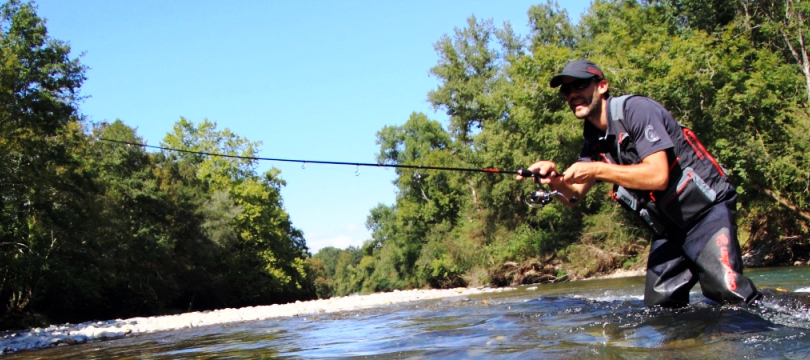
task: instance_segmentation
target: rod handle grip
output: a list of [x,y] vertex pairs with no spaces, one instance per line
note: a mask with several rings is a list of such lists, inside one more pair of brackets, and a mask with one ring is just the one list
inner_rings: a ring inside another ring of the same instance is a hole
[[519,169],[518,171],[517,169],[517,174],[523,177],[544,178],[550,177],[548,175],[548,174],[544,176],[539,175],[541,174],[537,170],[533,171],[524,169]]

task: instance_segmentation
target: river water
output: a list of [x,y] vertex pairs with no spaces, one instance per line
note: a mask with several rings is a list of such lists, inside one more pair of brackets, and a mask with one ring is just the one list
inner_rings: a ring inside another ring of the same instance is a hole
[[281,358],[398,358],[561,359],[589,358],[606,359],[810,359],[810,266],[746,270],[746,274],[767,294],[762,307],[754,309],[717,305],[704,298],[697,287],[692,291],[690,307],[676,310],[644,308],[642,301],[644,283],[641,277],[581,281],[521,287],[513,291],[408,303],[360,310],[186,329],[0,356],[7,359],[107,359],[130,358],[156,359]]

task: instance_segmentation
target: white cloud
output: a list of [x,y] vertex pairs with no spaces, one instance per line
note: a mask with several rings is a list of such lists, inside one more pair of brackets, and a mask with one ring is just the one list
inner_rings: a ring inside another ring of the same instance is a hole
[[353,223],[350,223],[340,229],[323,229],[319,232],[314,232],[310,234],[305,234],[306,243],[312,254],[317,253],[320,249],[331,246],[340,249],[345,249],[351,246],[361,246],[365,240],[370,239],[370,233],[366,230],[364,226],[359,226]]

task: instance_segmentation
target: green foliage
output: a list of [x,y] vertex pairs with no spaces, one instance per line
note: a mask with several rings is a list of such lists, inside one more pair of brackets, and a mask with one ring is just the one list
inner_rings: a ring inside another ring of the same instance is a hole
[[321,250],[311,258],[314,261],[323,261],[323,273],[321,282],[328,285],[331,296],[343,296],[359,292],[362,285],[357,279],[355,275],[355,270],[363,256],[359,248],[354,247],[350,247],[346,249],[337,249],[328,247]]
[[[255,157],[258,144],[237,136],[226,129],[218,132],[215,124],[206,120],[197,126],[182,117],[163,141],[165,146],[183,150],[241,156],[241,158],[230,158],[215,156],[204,156],[188,153],[171,154],[178,162],[191,164],[196,170],[196,178],[211,196],[204,209],[207,216],[203,226],[210,237],[221,247],[221,251],[229,254],[226,266],[228,270],[224,276],[231,288],[229,292],[238,304],[271,301],[280,294],[294,294],[306,291],[309,286],[304,261],[307,251],[301,232],[293,227],[281,203],[280,189],[284,184],[277,169],[271,169],[260,177],[255,170],[255,160],[245,159]],[[250,287],[235,285],[249,283]]]
[[[70,57],[68,44],[48,37],[44,19],[37,17],[34,4],[11,0],[0,8],[0,221],[0,329],[40,325],[49,322],[78,321],[233,306],[273,303],[313,297],[316,289],[305,258],[309,257],[302,233],[294,228],[283,207],[279,191],[284,182],[275,168],[260,176],[251,161],[183,154],[148,154],[141,148],[96,140],[100,138],[142,143],[133,129],[118,121],[86,127],[77,114],[80,87],[85,78],[85,66]],[[164,143],[184,149],[254,156],[258,145],[206,121],[198,126],[181,118]]]
[[547,0],[546,4],[533,6],[528,10],[529,23],[531,27],[532,36],[531,43],[534,46],[556,46],[566,48],[570,48],[575,45],[577,36],[575,26],[571,23],[566,9],[560,9],[557,1],[551,0]]
[[334,293],[334,273],[329,274],[326,263],[323,258],[317,256],[317,253],[316,256],[306,259],[307,265],[307,273],[309,276],[309,281],[311,281],[315,290],[316,296],[321,299],[333,297]]
[[417,275],[433,288],[451,288],[466,285],[462,277],[462,275],[465,269],[457,263],[443,243],[436,241],[430,241],[422,249],[422,253],[417,263],[418,270]]
[[[741,233],[751,233],[752,244],[767,238],[806,236],[810,214],[808,207],[808,114],[805,108],[810,95],[810,76],[802,56],[808,54],[798,35],[807,36],[807,3],[790,1],[779,3],[689,0],[635,1],[596,1],[576,25],[554,0],[528,10],[531,33],[524,39],[515,36],[509,23],[499,30],[489,21],[471,17],[463,29],[454,29],[453,36],[442,36],[435,46],[439,62],[431,70],[441,84],[427,95],[432,105],[451,116],[445,132],[440,124],[416,113],[402,126],[387,126],[378,133],[379,161],[391,164],[513,169],[524,167],[540,159],[551,159],[563,167],[577,159],[581,144],[582,121],[576,119],[547,81],[572,59],[589,57],[605,70],[613,96],[629,93],[649,96],[669,108],[678,121],[692,128],[725,168],[740,194]],[[636,217],[625,213],[608,197],[609,183],[594,187],[573,211],[555,203],[538,210],[525,207],[521,198],[536,185],[488,174],[399,171],[395,182],[399,193],[395,204],[372,208],[367,225],[372,232],[371,247],[352,267],[355,290],[387,290],[393,287],[454,286],[483,268],[495,269],[508,261],[517,262],[554,257],[564,265],[560,272],[576,278],[614,269],[643,266],[649,233]]]
[[443,81],[444,85],[428,94],[428,98],[435,108],[445,108],[450,118],[450,131],[463,144],[468,141],[468,136],[473,128],[481,128],[486,120],[501,118],[503,114],[505,103],[491,95],[501,79],[497,76],[499,69],[498,64],[499,54],[490,47],[490,40],[495,35],[491,20],[480,22],[473,16],[467,22],[468,27],[463,29],[455,29],[455,38],[444,36],[434,46],[440,57],[439,64],[431,69],[431,73]]
[[654,4],[659,4],[667,8],[674,20],[684,27],[711,33],[716,30],[720,30],[734,20],[737,14],[736,5],[741,2],[730,0],[663,0],[661,1],[650,1]]
[[61,249],[78,246],[91,229],[83,222],[96,211],[92,202],[81,194],[88,186],[88,173],[76,156],[82,143],[81,125],[77,121],[76,102],[79,98],[78,91],[84,79],[85,68],[75,59],[69,59],[70,48],[65,43],[49,39],[44,20],[36,16],[34,5],[11,1],[0,6],[0,126],[0,240],[0,271],[3,275],[0,284],[0,316],[15,324],[25,323],[25,309],[42,295],[41,290],[51,283],[50,274],[62,271],[70,263],[57,256]]

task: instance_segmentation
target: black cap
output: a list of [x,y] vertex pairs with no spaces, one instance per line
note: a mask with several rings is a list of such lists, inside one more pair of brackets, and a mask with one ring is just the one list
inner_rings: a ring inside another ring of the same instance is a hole
[[564,68],[562,72],[551,79],[550,84],[551,87],[559,87],[562,83],[562,79],[564,76],[568,76],[581,79],[586,79],[595,77],[604,78],[603,72],[601,70],[597,65],[590,61],[585,59],[570,61]]

